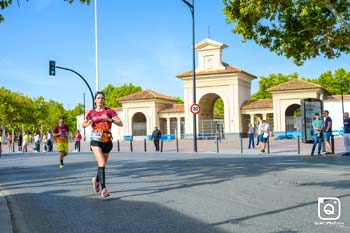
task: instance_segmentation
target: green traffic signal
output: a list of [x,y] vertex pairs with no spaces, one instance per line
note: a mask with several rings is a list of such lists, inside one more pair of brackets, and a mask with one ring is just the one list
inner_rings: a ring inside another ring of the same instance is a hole
[[49,75],[51,76],[55,76],[55,70],[56,68],[55,61],[49,61]]

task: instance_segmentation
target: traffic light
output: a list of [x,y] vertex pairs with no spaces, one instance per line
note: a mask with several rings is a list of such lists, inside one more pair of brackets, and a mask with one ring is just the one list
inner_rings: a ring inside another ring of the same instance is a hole
[[55,61],[49,61],[49,75],[55,76],[55,70],[56,66],[55,65]]

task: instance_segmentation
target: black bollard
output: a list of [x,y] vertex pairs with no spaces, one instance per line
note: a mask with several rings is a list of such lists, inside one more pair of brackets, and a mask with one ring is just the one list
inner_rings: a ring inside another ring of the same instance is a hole
[[161,152],[163,152],[163,140],[161,140]]
[[300,153],[300,136],[298,136],[297,139],[297,150],[299,156]]
[[267,153],[270,154],[270,149],[269,138],[268,136],[267,143]]
[[179,152],[178,138],[176,136],[176,151]]
[[219,153],[219,139],[220,138],[216,137],[216,152]]
[[132,140],[130,140],[130,151],[133,152],[133,147]]
[[117,149],[119,153],[120,151],[120,143],[118,138],[117,143]]
[[144,152],[146,152],[146,139],[144,139]]
[[332,154],[335,154],[334,141],[334,135],[331,135],[331,144],[332,150]]
[[240,133],[240,145],[241,149],[240,147],[241,151],[241,154],[243,154],[243,140],[242,133]]

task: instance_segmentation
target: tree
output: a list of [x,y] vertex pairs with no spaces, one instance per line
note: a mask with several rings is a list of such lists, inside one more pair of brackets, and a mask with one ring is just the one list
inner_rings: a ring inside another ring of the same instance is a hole
[[214,111],[214,119],[223,119],[224,117],[224,103],[222,99],[220,98],[218,98],[215,102],[213,107]]
[[307,81],[315,83],[320,85],[326,89],[329,93],[329,94],[334,95],[341,94],[341,92],[344,94],[350,94],[350,84],[349,86],[350,80],[350,72],[347,73],[343,68],[340,68],[335,71],[333,76],[332,71],[328,71],[324,73],[322,73],[318,79],[304,79]]
[[232,33],[242,34],[243,41],[252,40],[259,45],[272,51],[279,55],[285,55],[288,59],[292,58],[295,64],[302,65],[305,60],[317,57],[322,54],[327,58],[331,59],[338,57],[343,53],[350,53],[350,1],[346,0],[284,0],[223,0],[225,6],[224,11],[227,23],[236,23]]
[[184,101],[178,96],[173,96],[172,98],[176,99],[176,104],[184,104]]
[[106,97],[105,101],[105,105],[111,108],[114,107],[121,107],[122,105],[117,99],[121,98],[121,97],[136,93],[142,91],[142,88],[139,86],[134,86],[134,85],[130,83],[128,84],[129,85],[125,84],[122,86],[118,87],[112,86],[114,85],[108,84],[104,89],[100,90],[105,93]]
[[[13,1],[11,0],[0,0],[0,10],[3,10],[11,5],[12,5]],[[80,0],[81,3],[89,5],[91,0]],[[0,12],[0,24],[3,20],[4,22],[4,18],[2,14]],[[73,0],[63,0],[71,4],[75,1]],[[19,2],[19,0],[17,0],[18,7],[20,5]],[[30,0],[26,0],[28,1]]]
[[75,133],[74,132],[77,128],[77,122],[76,117],[79,115],[83,114],[84,110],[84,105],[82,104],[78,104],[74,109],[67,111],[66,116],[68,120],[68,124],[67,124],[69,128],[71,133]]
[[48,102],[41,96],[33,100],[31,98],[24,96],[20,93],[16,92],[12,92],[2,87],[0,90],[0,126],[5,126],[6,130],[14,129],[17,132],[22,130],[29,131],[33,132],[34,131],[38,132],[42,130],[52,129],[58,122],[59,116],[66,114],[66,111],[61,104],[51,100]]
[[271,87],[275,86],[282,83],[296,79],[298,79],[298,75],[299,74],[295,73],[288,75],[284,75],[280,73],[276,74],[271,74],[267,77],[261,76],[259,82],[259,87],[258,91],[251,96],[252,101],[253,100],[264,99],[271,99],[272,97],[271,93],[268,93],[266,90]]

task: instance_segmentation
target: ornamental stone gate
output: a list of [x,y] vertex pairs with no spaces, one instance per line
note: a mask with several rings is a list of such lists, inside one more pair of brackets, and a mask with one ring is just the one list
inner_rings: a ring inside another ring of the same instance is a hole
[[[198,66],[196,70],[196,98],[201,107],[201,111],[197,119],[197,126],[201,125],[200,120],[213,120],[213,105],[216,99],[220,97],[224,103],[224,117],[222,127],[224,131],[224,137],[229,138],[238,136],[242,129],[242,123],[240,109],[243,103],[250,98],[251,92],[251,81],[257,78],[253,75],[248,73],[240,69],[223,62],[222,61],[222,50],[228,46],[222,43],[208,39],[206,39],[196,44],[195,48],[198,54]],[[193,115],[190,111],[190,107],[193,102],[193,84],[192,71],[187,71],[176,76],[184,81],[184,104],[185,126],[185,137],[189,138],[193,137]],[[201,132],[199,127],[196,132]]]

